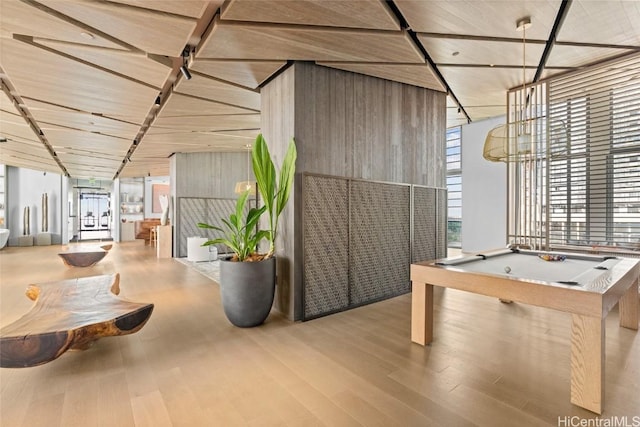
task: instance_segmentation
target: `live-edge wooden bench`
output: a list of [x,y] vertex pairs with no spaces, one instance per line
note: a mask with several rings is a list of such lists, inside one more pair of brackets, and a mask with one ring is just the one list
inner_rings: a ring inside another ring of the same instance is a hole
[[119,291],[119,274],[94,276],[27,286],[26,296],[35,301],[34,306],[23,316],[0,330],[0,367],[7,368],[30,367],[39,365],[52,361],[69,349],[86,349],[94,341],[103,337],[124,335],[135,333],[143,327],[149,318],[154,308],[153,304],[132,302],[118,297]]

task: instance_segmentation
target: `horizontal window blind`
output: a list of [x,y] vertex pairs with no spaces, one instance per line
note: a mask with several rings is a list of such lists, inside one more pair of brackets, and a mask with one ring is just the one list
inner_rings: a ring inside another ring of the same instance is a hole
[[607,246],[640,249],[640,55],[634,55],[550,80],[547,84],[548,100],[547,108],[549,123],[561,122],[565,124],[568,140],[555,133],[554,125],[549,126],[549,149],[555,153],[561,153],[550,158],[546,166],[548,193],[548,241],[550,245]]

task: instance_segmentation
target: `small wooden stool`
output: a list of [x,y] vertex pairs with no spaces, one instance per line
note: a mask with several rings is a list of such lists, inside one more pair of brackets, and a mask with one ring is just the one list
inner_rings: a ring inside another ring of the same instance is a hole
[[150,229],[150,244],[151,246],[156,247],[157,245],[157,226],[152,226]]

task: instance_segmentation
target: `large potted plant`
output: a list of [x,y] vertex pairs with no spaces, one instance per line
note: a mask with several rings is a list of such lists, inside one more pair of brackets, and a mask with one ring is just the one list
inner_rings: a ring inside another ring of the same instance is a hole
[[[231,323],[239,327],[251,327],[261,325],[266,319],[273,304],[276,280],[275,247],[279,217],[287,203],[294,179],[297,154],[293,138],[290,143],[278,174],[263,136],[259,134],[256,139],[252,152],[252,164],[258,190],[264,204],[261,208],[250,208],[248,212],[243,218],[249,191],[244,192],[237,201],[235,210],[228,218],[222,219],[224,228],[200,222],[198,227],[216,230],[223,233],[223,237],[207,241],[202,245],[226,244],[234,254],[230,260],[221,260],[220,269],[220,285],[222,301],[225,314]],[[264,238],[270,243],[267,253],[258,253],[259,244]],[[268,217],[267,229],[262,230],[259,226],[260,217],[266,212]]]

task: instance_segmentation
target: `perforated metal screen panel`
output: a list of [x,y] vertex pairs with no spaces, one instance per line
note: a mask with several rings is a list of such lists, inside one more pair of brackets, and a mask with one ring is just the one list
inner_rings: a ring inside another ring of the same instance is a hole
[[446,189],[437,189],[437,212],[435,217],[437,234],[436,237],[436,258],[443,258],[447,256],[447,229],[448,207],[448,198]]
[[348,239],[349,228],[348,223],[348,183],[346,179],[329,178],[314,176],[304,176],[304,183],[304,277],[304,317],[308,319],[326,313],[345,309],[349,304],[347,283],[349,258]]
[[410,288],[409,278],[410,252],[410,187],[391,184],[359,181],[352,181],[350,199],[351,206],[350,223],[349,257],[350,261],[349,288],[351,305],[357,305],[408,292]]
[[346,178],[304,174],[303,179],[303,289],[303,319],[307,320],[313,318],[402,294],[410,291],[410,266],[412,259],[416,261],[446,256],[447,190],[414,186],[413,202],[411,186],[405,185],[357,180]]
[[436,229],[437,223],[437,189],[431,188],[414,186],[413,212],[414,216],[413,247],[412,262],[416,262],[435,259],[437,256],[437,241],[436,237],[437,233]]

